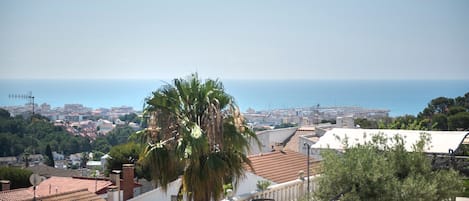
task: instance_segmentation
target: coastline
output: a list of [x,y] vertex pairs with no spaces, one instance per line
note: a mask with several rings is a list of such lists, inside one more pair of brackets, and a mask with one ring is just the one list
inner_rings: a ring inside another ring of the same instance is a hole
[[[325,107],[342,106],[355,106],[373,109],[390,109],[390,116],[398,116],[406,114],[417,115],[432,99],[442,96],[453,98],[469,92],[469,80],[238,80],[228,79],[222,80],[228,93],[234,96],[241,110],[245,111],[250,108],[257,110],[266,110],[315,106],[318,104]],[[97,108],[104,107],[108,108],[126,105],[138,110],[143,108],[144,99],[168,81],[164,80],[137,79],[73,79],[69,80],[61,79],[0,79],[0,106],[23,105],[27,100],[15,100],[7,98],[9,94],[21,94],[31,92],[36,97],[35,102],[39,104],[47,103],[54,107],[61,107],[65,104],[71,104],[75,103],[82,104],[87,107]]]

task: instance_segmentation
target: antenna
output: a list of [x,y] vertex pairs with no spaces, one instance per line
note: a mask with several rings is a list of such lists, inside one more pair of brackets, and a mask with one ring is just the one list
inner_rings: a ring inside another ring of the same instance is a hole
[[29,100],[28,105],[29,103],[32,107],[32,115],[36,114],[35,113],[34,106],[34,99],[35,97],[33,96],[31,91],[30,90],[28,94],[9,94],[9,98],[12,99],[25,99]]

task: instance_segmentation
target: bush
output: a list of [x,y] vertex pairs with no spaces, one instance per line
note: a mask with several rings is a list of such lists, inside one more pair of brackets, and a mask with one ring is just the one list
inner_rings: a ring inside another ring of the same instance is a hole
[[355,146],[350,148],[344,143],[346,147],[345,152],[340,154],[332,151],[325,151],[323,155],[324,160],[322,161],[323,173],[319,178],[318,189],[315,193],[316,200],[367,200],[398,201],[427,200],[434,201],[447,200],[460,194],[463,190],[463,185],[458,172],[451,170],[432,170],[431,162],[423,152],[424,144],[428,143],[429,139],[422,135],[422,140],[414,146],[414,151],[408,152],[405,148],[403,138],[399,137],[388,139],[377,137],[370,143],[363,145]]
[[9,180],[11,185],[11,189],[23,188],[31,186],[29,179],[30,175],[33,174],[31,171],[23,169],[18,168],[4,167],[0,167],[0,180]]

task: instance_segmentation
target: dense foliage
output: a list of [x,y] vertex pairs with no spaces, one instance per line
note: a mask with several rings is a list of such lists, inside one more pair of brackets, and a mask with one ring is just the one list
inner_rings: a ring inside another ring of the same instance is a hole
[[135,113],[129,113],[131,114],[127,114],[119,117],[120,120],[128,123],[131,122],[133,122],[139,124],[141,123],[141,118]]
[[[23,153],[35,154],[40,153],[48,155],[47,153],[54,151],[65,154],[88,152],[92,151],[96,153],[108,153],[112,146],[127,143],[130,135],[136,131],[127,125],[119,125],[105,136],[99,136],[94,140],[87,137],[75,136],[67,132],[63,127],[55,126],[46,118],[37,114],[30,118],[25,118],[22,116],[11,117],[8,111],[0,108],[0,157],[9,156],[17,156]],[[121,118],[127,121],[130,120],[134,121],[138,116],[135,114],[130,114]],[[47,163],[52,164],[53,161],[46,159]],[[46,150],[48,145],[51,150]]]
[[0,180],[9,180],[11,185],[10,188],[13,189],[22,188],[31,186],[29,179],[29,178],[32,173],[30,170],[20,169],[21,168],[4,167],[0,167]]
[[105,174],[109,174],[113,170],[122,170],[122,164],[136,164],[135,169],[136,176],[139,178],[144,178],[149,181],[151,181],[150,171],[147,162],[141,158],[140,154],[142,153],[144,147],[140,144],[132,142],[128,142],[130,143],[122,144],[112,147],[109,153],[110,158],[108,158],[106,166]]
[[275,125],[274,129],[278,129],[285,128],[295,127],[298,126],[296,123],[281,123],[283,124]]
[[47,144],[45,153],[46,159],[45,157],[46,161],[45,159],[45,165],[52,167],[55,167],[55,162],[53,156],[53,154],[51,148],[49,144]]
[[176,79],[170,84],[164,86],[154,92],[152,96],[148,98],[144,114],[149,116],[149,128],[141,133],[144,137],[144,142],[148,144],[145,151],[146,159],[150,165],[153,179],[164,188],[172,181],[181,176],[182,180],[182,186],[181,191],[187,195],[189,200],[201,201],[212,200],[220,200],[223,193],[223,186],[228,183],[236,182],[244,173],[243,163],[251,164],[244,151],[249,148],[249,139],[256,139],[255,134],[249,129],[232,97],[225,92],[222,83],[217,80],[210,80],[201,81],[196,74],[186,79]]
[[[414,146],[414,152],[409,152],[405,149],[403,140],[400,136],[389,140],[379,136],[373,139],[370,143],[353,147],[347,147],[342,154],[332,151],[327,151],[323,152],[323,161],[322,165],[323,172],[319,179],[318,188],[314,196],[319,200],[339,200],[343,201],[352,200],[361,200],[404,201],[423,200],[434,201],[447,200],[456,196],[462,191],[463,186],[462,181],[459,177],[458,172],[451,170],[432,170],[431,161],[423,152],[424,145],[429,139],[423,136],[421,141]],[[394,144],[394,146],[389,146],[389,144]]]
[[400,117],[377,120],[357,119],[354,122],[362,128],[402,129],[419,130],[447,130],[451,131],[462,130],[469,130],[469,92],[463,96],[459,96],[455,98],[439,97],[434,99],[429,102],[426,108],[416,116],[410,115],[398,116]]
[[45,153],[46,147],[49,144],[52,151],[62,152],[66,154],[88,151],[91,151],[90,139],[78,136],[72,136],[61,127],[55,126],[46,119],[46,118],[39,115],[35,115],[31,118],[24,118],[20,116],[11,117],[9,112],[0,108],[0,156],[17,156],[25,152],[33,154],[36,153]]
[[92,143],[91,145],[93,150],[99,152],[104,153],[108,153],[111,149],[114,146],[126,143],[129,141],[129,136],[136,131],[129,126],[127,125],[120,125],[115,128],[106,135],[97,137]]

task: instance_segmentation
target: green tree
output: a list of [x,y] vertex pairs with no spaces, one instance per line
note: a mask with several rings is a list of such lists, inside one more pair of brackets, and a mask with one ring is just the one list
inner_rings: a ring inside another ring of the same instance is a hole
[[149,116],[148,128],[144,133],[149,144],[146,148],[145,154],[152,171],[152,177],[157,183],[165,188],[170,182],[181,175],[183,180],[181,191],[187,195],[190,200],[201,201],[212,200],[220,200],[223,194],[223,185],[228,183],[235,182],[244,174],[243,163],[251,164],[245,153],[249,146],[249,139],[257,139],[254,133],[250,131],[232,97],[226,93],[220,81],[209,79],[201,82],[196,73],[186,79],[174,79],[172,84],[167,84],[156,91],[146,100],[147,105],[143,114]]
[[131,114],[127,114],[119,117],[119,118],[121,121],[125,121],[127,123],[131,122],[138,123],[138,125],[141,121],[141,117],[140,119],[136,113],[129,113]]
[[454,107],[450,107],[449,110],[448,115],[454,115],[460,112],[466,112],[468,109],[464,107],[460,106],[452,106]]
[[469,112],[461,112],[454,115],[448,117],[448,126],[450,130],[468,130],[469,128]]
[[11,189],[23,188],[31,186],[30,181],[29,183],[29,178],[32,173],[31,171],[23,169],[10,167],[0,167],[0,180],[9,180],[11,184]]
[[374,120],[369,120],[365,118],[358,118],[354,120],[356,125],[358,125],[361,127],[359,128],[373,129],[377,129],[378,127],[378,122]]
[[[107,159],[107,163],[106,167],[105,174],[109,174],[113,170],[122,170],[122,164],[133,164],[140,160],[140,154],[143,150],[142,144],[137,144],[133,142],[128,143],[119,145],[112,147],[109,153],[109,158]],[[143,165],[147,165],[142,158],[141,162],[136,164],[135,172],[138,178],[144,178],[151,181],[151,177],[148,171],[144,171],[142,170],[148,167],[143,167]]]
[[433,130],[448,130],[448,120],[446,115],[444,114],[435,114],[432,118],[432,122],[436,125],[433,128]]
[[64,128],[55,126],[44,117],[36,114],[32,118],[24,118],[21,116],[10,117],[9,114],[3,111],[4,114],[0,118],[0,156],[17,156],[27,150],[29,150],[31,154],[38,153],[45,153],[47,145],[50,145],[51,149],[59,151],[68,154],[91,150],[90,139],[86,137],[76,136],[73,135],[64,130]]
[[51,148],[49,144],[48,143],[46,149],[45,153],[46,157],[46,161],[45,163],[46,165],[51,167],[55,167],[55,162],[53,156],[53,154]]
[[451,98],[441,97],[440,97],[433,99],[430,103],[429,107],[431,107],[434,111],[436,113],[447,113],[449,107],[450,107],[454,105],[454,100]]
[[87,152],[83,152],[82,154],[81,152],[81,157],[82,155],[80,163],[82,168],[86,168],[87,167],[87,163],[90,159],[89,157],[89,153]]
[[119,126],[114,129],[107,134],[105,138],[106,138],[110,145],[113,146],[120,144],[122,144],[128,142],[128,139],[131,134],[135,132],[130,126],[124,125],[126,126]]
[[97,137],[91,144],[91,145],[93,148],[93,150],[105,153],[108,153],[110,151],[111,147],[111,146],[108,141],[105,137]]
[[404,147],[404,138],[398,137],[391,139],[386,139],[381,136],[374,137],[370,143],[351,147],[346,146],[345,152],[342,155],[332,151],[327,151],[323,152],[323,161],[322,166],[324,171],[319,178],[318,189],[315,193],[315,197],[319,200],[325,200],[340,199],[341,201],[356,200],[409,201],[418,200],[427,200],[434,201],[447,200],[456,196],[463,190],[462,181],[456,171],[452,170],[441,170],[433,171],[430,160],[423,152],[424,145],[428,142],[428,138],[423,134],[421,141],[416,144],[412,152],[408,152]]
[[3,119],[10,118],[11,116],[11,115],[9,111],[2,108],[0,108],[0,118],[5,118]]
[[281,123],[283,124],[275,125],[274,129],[278,129],[285,128],[295,127],[298,126],[296,123]]
[[468,109],[469,109],[469,92],[467,93],[463,96],[459,96],[455,98],[455,104],[458,106],[464,107]]

